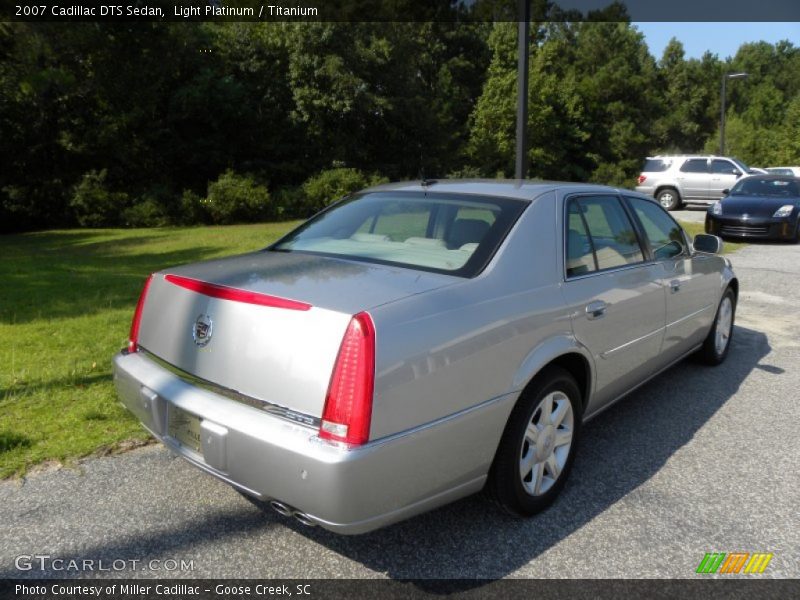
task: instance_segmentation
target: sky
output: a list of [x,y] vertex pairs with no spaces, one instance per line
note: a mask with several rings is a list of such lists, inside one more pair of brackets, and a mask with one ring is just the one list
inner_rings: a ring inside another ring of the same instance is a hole
[[669,40],[674,36],[683,43],[686,58],[700,58],[707,49],[722,59],[734,56],[740,45],[747,42],[764,41],[771,43],[787,39],[796,46],[800,45],[800,22],[746,22],[705,23],[701,22],[639,22],[633,24],[644,34],[651,53],[656,59],[660,59]]

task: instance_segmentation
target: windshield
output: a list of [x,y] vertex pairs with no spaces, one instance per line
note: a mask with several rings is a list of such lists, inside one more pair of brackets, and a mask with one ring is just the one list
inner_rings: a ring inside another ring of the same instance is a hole
[[747,173],[751,171],[750,167],[742,161],[739,159],[734,157],[734,158],[730,159],[733,160],[740,167],[743,172],[743,173]]
[[484,267],[528,203],[523,200],[454,194],[439,194],[419,192],[373,192],[343,201],[320,213],[270,247],[269,251],[314,253],[376,263],[396,265],[468,277],[474,276]]
[[743,196],[774,197],[798,197],[799,193],[797,182],[792,179],[769,178],[753,177],[751,176],[741,180],[732,188],[731,195]]

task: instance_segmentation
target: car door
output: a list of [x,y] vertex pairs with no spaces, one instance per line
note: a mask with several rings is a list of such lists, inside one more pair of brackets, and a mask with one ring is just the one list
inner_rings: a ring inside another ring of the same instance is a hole
[[709,199],[716,201],[723,197],[723,190],[732,188],[743,172],[732,161],[725,159],[713,159],[711,162],[711,174],[709,186]]
[[685,233],[678,223],[656,203],[646,199],[634,197],[625,197],[644,234],[647,254],[656,266],[666,293],[666,323],[661,357],[664,364],[671,362],[690,351],[702,342],[714,316],[720,287],[718,273],[708,255],[693,254]]
[[709,192],[709,180],[708,159],[704,158],[691,158],[684,161],[678,172],[677,179],[680,183],[681,190],[684,200],[707,200]]
[[613,194],[571,195],[565,199],[564,234],[565,238],[564,297],[569,307],[575,337],[592,355],[595,366],[595,385],[593,402],[586,413],[594,412],[627,391],[652,373],[662,343],[665,309],[665,297],[658,266],[647,262],[630,216],[619,197]]

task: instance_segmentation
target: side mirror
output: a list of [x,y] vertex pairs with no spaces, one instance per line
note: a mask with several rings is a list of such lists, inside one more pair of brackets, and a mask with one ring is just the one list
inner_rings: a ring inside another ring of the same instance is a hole
[[722,192],[723,196],[727,197],[730,193],[730,189],[723,189]]
[[742,175],[742,172],[737,169],[733,169],[732,173],[738,178],[739,177]]
[[708,254],[721,254],[723,247],[723,243],[721,239],[715,235],[703,234],[698,234],[694,237],[693,246],[695,251]]

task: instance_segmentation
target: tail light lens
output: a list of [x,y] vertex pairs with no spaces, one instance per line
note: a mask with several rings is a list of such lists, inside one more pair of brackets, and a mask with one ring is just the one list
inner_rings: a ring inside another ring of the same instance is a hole
[[647,178],[646,175],[642,174],[641,173],[638,177],[638,184],[640,185],[645,182]]
[[140,295],[135,311],[131,325],[128,344],[127,348],[129,352],[134,352],[138,351],[138,340],[139,330],[142,312],[153,275],[151,274],[146,280]]
[[356,315],[352,318],[344,335],[334,367],[325,402],[319,434],[320,438],[358,445],[368,442],[371,419],[374,386],[375,358],[375,327],[370,315],[365,312]]

